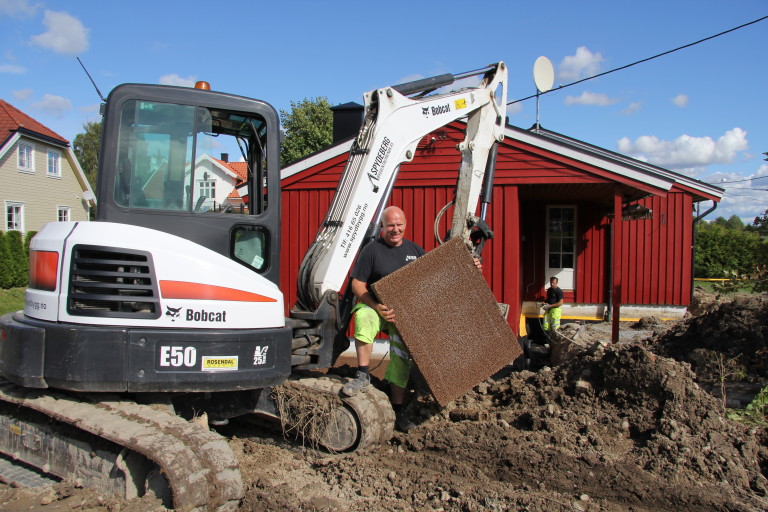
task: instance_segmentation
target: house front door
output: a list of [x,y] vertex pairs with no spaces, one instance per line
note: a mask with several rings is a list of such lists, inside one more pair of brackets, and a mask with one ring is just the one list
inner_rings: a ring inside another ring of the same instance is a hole
[[547,206],[546,260],[545,264],[547,281],[553,276],[558,278],[559,287],[565,290],[573,290],[575,283],[576,229],[576,206]]

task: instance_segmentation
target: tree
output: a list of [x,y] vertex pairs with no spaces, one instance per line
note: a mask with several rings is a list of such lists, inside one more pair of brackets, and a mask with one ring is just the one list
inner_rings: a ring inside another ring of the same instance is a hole
[[297,103],[291,101],[291,111],[287,112],[281,109],[280,113],[282,126],[286,133],[281,147],[281,166],[286,166],[306,156],[316,152],[332,144],[333,128],[333,115],[326,97],[320,97],[315,99],[305,99]]
[[763,214],[755,218],[752,225],[750,230],[756,232],[764,237],[768,237],[768,210],[767,208]]
[[5,242],[8,253],[9,262],[9,266],[12,273],[11,283],[11,287],[16,287],[25,286],[28,281],[28,258],[25,252],[23,238],[21,232],[13,230],[5,232]]
[[15,274],[14,269],[14,261],[10,254],[6,238],[7,238],[4,232],[0,231],[0,289],[7,289],[13,287]]
[[723,278],[732,277],[734,272],[740,275],[748,275],[756,270],[758,265],[764,265],[766,261],[766,245],[758,234],[740,229],[730,228],[716,221],[711,223],[703,222],[697,224],[695,267],[695,276],[703,278]]
[[739,231],[743,230],[745,226],[741,218],[734,214],[726,220],[725,218],[721,216],[715,219],[714,223],[722,226],[727,229],[731,229]]
[[73,142],[73,150],[81,166],[92,189],[95,190],[98,165],[98,159],[101,140],[102,126],[102,122],[87,122],[83,125],[84,133],[77,134]]

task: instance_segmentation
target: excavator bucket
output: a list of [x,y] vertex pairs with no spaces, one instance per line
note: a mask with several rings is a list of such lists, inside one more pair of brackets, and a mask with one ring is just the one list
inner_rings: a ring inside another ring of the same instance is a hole
[[372,285],[373,290],[381,302],[393,308],[396,313],[395,325],[435,399],[442,406],[463,395],[521,355],[522,350],[512,330],[503,317],[496,301],[482,274],[475,266],[472,257],[461,239],[455,238]]

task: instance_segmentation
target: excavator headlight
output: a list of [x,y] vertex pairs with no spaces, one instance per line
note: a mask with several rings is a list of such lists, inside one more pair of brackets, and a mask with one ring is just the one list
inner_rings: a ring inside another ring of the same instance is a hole
[[59,253],[52,251],[44,251],[30,250],[29,257],[29,287],[36,289],[48,291],[52,291],[56,290]]

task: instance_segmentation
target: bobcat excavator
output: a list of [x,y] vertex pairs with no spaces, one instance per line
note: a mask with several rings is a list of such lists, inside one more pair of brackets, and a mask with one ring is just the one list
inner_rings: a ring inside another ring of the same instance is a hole
[[[354,143],[336,195],[300,270],[298,301],[287,318],[279,283],[281,225],[279,155],[280,128],[275,109],[265,102],[210,90],[204,82],[199,88],[128,84],[116,87],[106,100],[97,187],[99,202],[96,222],[50,222],[30,242],[30,277],[23,310],[0,317],[0,473],[6,481],[27,484],[51,477],[109,490],[128,499],[152,491],[177,510],[230,510],[237,507],[244,490],[237,462],[224,437],[189,419],[202,413],[216,421],[251,415],[279,418],[282,412],[273,390],[287,381],[317,395],[334,398],[335,407],[316,412],[332,418],[314,440],[334,451],[350,451],[390,439],[395,418],[385,394],[375,390],[352,397],[340,397],[341,378],[304,376],[310,371],[329,368],[349,343],[345,333],[352,301],[338,293],[363,242],[371,239],[402,162],[413,159],[418,142],[428,133],[456,119],[467,118],[451,235],[469,238],[484,222],[474,215],[494,143],[504,137],[507,67],[501,62],[469,73],[434,77],[365,93],[364,121]],[[240,212],[210,208],[216,184],[211,178],[211,152],[230,147],[238,148],[247,167],[246,204]],[[442,94],[433,91],[473,75],[482,77],[479,85]]]

